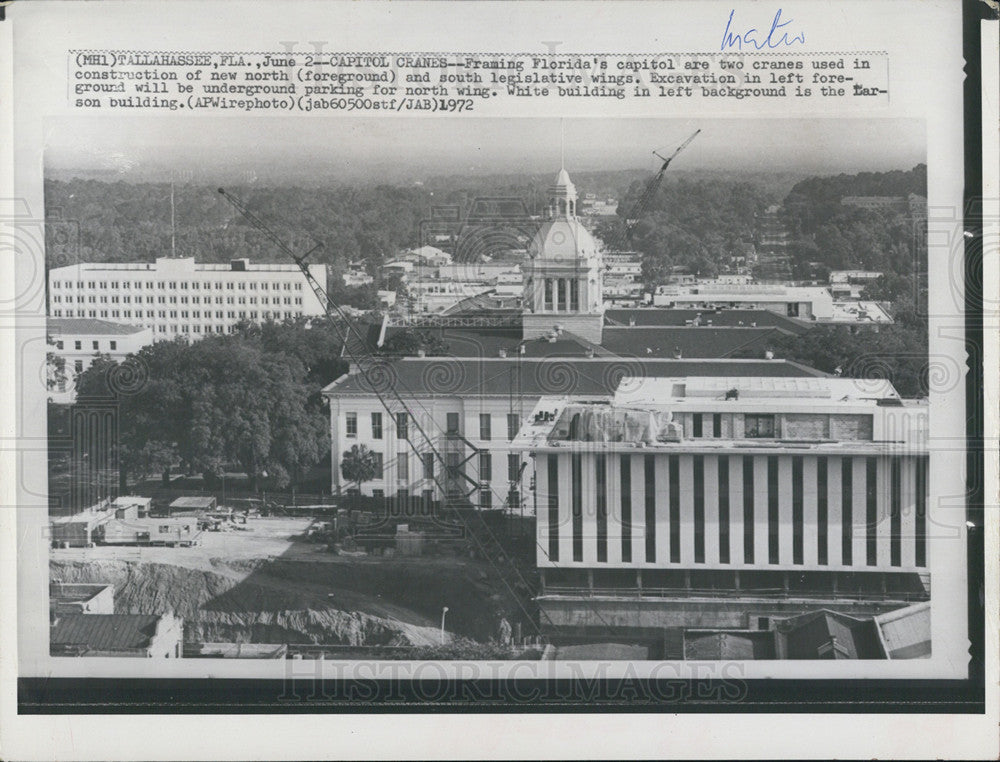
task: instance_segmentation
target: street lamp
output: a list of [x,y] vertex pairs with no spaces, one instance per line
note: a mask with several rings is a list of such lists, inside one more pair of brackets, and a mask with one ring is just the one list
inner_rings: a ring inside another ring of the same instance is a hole
[[442,610],[441,625],[441,643],[444,644],[445,640],[445,618],[449,609],[446,605]]

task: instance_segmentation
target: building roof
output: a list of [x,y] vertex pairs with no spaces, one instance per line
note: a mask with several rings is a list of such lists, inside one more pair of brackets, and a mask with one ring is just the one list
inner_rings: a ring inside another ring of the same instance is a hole
[[117,323],[104,320],[88,318],[54,318],[50,317],[47,321],[49,333],[53,335],[129,335],[139,333],[150,329],[140,326]]
[[690,660],[755,660],[775,658],[774,635],[768,631],[687,631],[684,635],[684,658]]
[[637,358],[474,358],[429,357],[425,358],[404,358],[368,366],[370,381],[362,374],[356,373],[339,379],[325,388],[324,393],[330,396],[396,391],[402,396],[455,396],[480,395],[509,396],[513,389],[525,396],[564,394],[569,395],[611,395],[624,377],[667,377],[696,376],[747,377],[751,376],[798,377],[826,377],[819,371],[786,360],[652,360]]
[[50,633],[50,645],[54,647],[78,647],[96,651],[126,651],[146,648],[155,634],[157,625],[161,617],[157,615],[137,614],[64,614],[59,616]]
[[766,348],[784,333],[775,328],[695,327],[644,326],[626,327],[606,326],[603,330],[602,347],[617,356],[654,357],[673,357],[675,352],[680,352],[682,357],[699,358],[725,358],[752,352],[762,357]]
[[776,628],[785,642],[786,658],[793,659],[865,659],[884,658],[872,620],[863,620],[826,609],[822,609],[777,622]]
[[890,659],[911,658],[922,658],[931,656],[931,611],[929,602],[924,602],[876,616],[874,620],[882,646]]
[[742,310],[738,309],[710,310],[669,309],[661,308],[637,308],[635,309],[608,309],[605,313],[605,323],[610,326],[629,326],[630,320],[635,320],[635,327],[646,326],[686,326],[699,317],[703,327],[707,327],[708,320],[712,323],[711,327],[745,327],[776,328],[786,333],[799,334],[804,333],[812,327],[812,323],[778,314],[765,310]]
[[215,505],[216,499],[211,496],[188,496],[176,498],[170,505],[170,508],[206,509],[211,508]]

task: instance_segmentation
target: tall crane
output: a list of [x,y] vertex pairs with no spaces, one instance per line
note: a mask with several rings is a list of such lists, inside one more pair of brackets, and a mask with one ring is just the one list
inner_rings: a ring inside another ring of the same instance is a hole
[[635,228],[662,184],[663,178],[670,164],[695,138],[702,130],[698,129],[674,150],[672,154],[666,157],[655,151],[651,152],[663,162],[658,171],[647,183],[642,193],[629,210],[624,219],[624,223],[620,232],[608,247],[609,251],[620,251],[623,245],[629,245]]
[[[471,454],[457,462],[450,462],[412,409],[414,397],[408,402],[399,391],[408,391],[398,378],[392,377],[385,364],[371,354],[364,336],[340,305],[334,302],[309,270],[308,257],[323,246],[320,241],[303,254],[298,254],[239,200],[221,187],[218,192],[251,224],[297,265],[333,324],[348,358],[364,379],[366,390],[374,394],[390,418],[398,412],[405,412],[416,436],[410,435],[405,439],[419,461],[429,453],[437,466],[432,469],[431,477],[448,503],[453,503],[454,493],[459,492],[459,502],[466,501],[481,485],[465,473],[463,466],[479,454],[479,450],[458,432],[445,432],[446,444],[460,442],[471,449]],[[493,535],[492,531],[481,517],[475,529],[461,511],[455,510],[454,515],[463,526],[465,537],[473,542],[482,557],[489,561],[501,582],[520,605],[520,599],[514,587],[519,573],[516,565]],[[468,488],[464,493],[455,488],[463,481]],[[528,621],[534,620],[521,606]]]

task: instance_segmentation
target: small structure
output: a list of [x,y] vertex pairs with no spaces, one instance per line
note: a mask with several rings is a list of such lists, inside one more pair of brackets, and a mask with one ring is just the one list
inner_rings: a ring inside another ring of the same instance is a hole
[[105,499],[96,505],[74,515],[51,518],[50,524],[51,538],[54,547],[88,547],[102,540],[104,526],[115,517],[115,511]]
[[170,614],[159,615],[135,614],[59,614],[54,617],[50,631],[50,653],[55,656],[98,656],[160,658],[182,658],[182,649],[183,620]]
[[931,654],[931,615],[930,602],[922,602],[874,617],[875,625],[881,646],[889,659],[920,658],[928,658]]
[[187,546],[198,544],[201,535],[198,516],[185,516],[173,518],[151,518],[122,520],[114,519],[106,523],[102,540],[104,544]]
[[112,504],[115,509],[115,517],[119,519],[136,518],[141,518],[148,517],[151,511],[152,501],[152,497],[147,497],[131,495],[117,497]]
[[777,622],[775,626],[777,658],[790,659],[880,659],[886,657],[879,644],[873,620],[863,619],[827,609],[821,609]]
[[197,512],[206,512],[214,510],[217,504],[217,499],[213,496],[188,496],[175,499],[168,507],[168,514],[172,515]]
[[73,583],[67,583],[56,581],[49,584],[49,601],[50,611],[53,615],[72,614],[114,614],[114,586],[109,584]]

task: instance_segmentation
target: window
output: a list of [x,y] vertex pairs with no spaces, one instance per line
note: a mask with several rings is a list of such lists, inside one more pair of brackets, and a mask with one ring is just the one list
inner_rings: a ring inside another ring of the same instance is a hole
[[379,452],[373,452],[372,455],[375,472],[374,479],[384,479],[383,468],[383,455]]
[[423,467],[423,478],[428,479],[434,479],[434,453],[425,453],[422,455]]
[[773,415],[746,415],[744,420],[745,424],[745,437],[750,438],[771,438],[775,436]]
[[83,360],[76,360],[74,363],[74,369],[75,373],[79,374],[83,372]]
[[718,438],[722,438],[722,415],[718,413],[714,413],[712,417],[713,421],[713,437]]
[[357,438],[357,413],[353,412],[348,412],[345,414],[346,428],[346,436],[349,438]]
[[508,469],[508,479],[512,481],[517,478],[520,467],[520,456],[516,453],[510,453],[507,455]]
[[82,342],[78,340],[74,342],[74,347],[77,351],[82,349]]
[[492,506],[492,495],[491,491],[487,489],[480,490],[480,509],[485,510],[490,510]]
[[396,414],[396,427],[397,439],[404,440],[408,439],[408,414],[404,412]]
[[459,414],[456,412],[450,412],[446,414],[446,434],[459,434]]
[[398,455],[397,460],[397,479],[404,482],[409,480],[409,460],[408,453],[405,452]]
[[488,413],[484,413],[479,415],[480,421],[480,439],[486,441],[491,440],[491,415]]
[[159,534],[166,534],[170,533],[170,526],[168,525],[159,525],[158,530]]
[[64,341],[60,340],[56,342],[57,349],[62,350],[64,347]]
[[383,432],[382,421],[382,414],[379,412],[372,412],[371,417],[372,439],[382,439]]
[[117,343],[114,339],[109,342],[110,349],[114,351],[115,350],[117,349]]
[[517,433],[520,427],[520,419],[518,414],[514,413],[509,413],[507,416],[507,436],[508,440],[513,440]]
[[479,477],[481,482],[487,482],[492,480],[492,455],[488,452],[479,452]]

